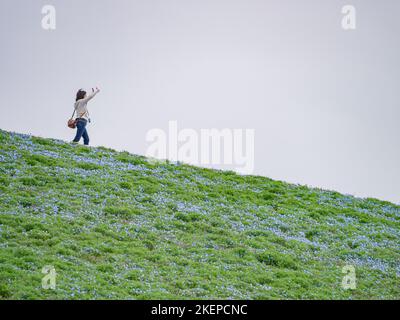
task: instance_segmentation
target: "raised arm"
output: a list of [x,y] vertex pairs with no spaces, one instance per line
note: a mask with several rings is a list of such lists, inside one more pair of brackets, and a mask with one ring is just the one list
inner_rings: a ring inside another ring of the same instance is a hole
[[85,102],[88,102],[90,100],[99,92],[100,92],[99,87],[98,89],[97,86],[95,91],[92,87],[92,93],[87,95],[84,99],[81,99]]

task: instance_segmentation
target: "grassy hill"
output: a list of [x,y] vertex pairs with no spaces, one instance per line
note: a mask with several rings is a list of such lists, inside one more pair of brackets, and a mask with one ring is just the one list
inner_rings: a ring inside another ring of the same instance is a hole
[[[400,298],[400,206],[373,199],[361,199],[335,192],[295,185],[256,176],[241,176],[231,172],[225,172],[172,163],[155,163],[145,158],[104,148],[88,148],[57,141],[0,131],[0,299],[165,299],[206,299],[299,299],[327,299]],[[56,290],[42,290],[42,267],[53,265],[57,271]],[[341,286],[343,276],[342,269],[347,264],[356,268],[357,286],[356,290],[344,290]]]

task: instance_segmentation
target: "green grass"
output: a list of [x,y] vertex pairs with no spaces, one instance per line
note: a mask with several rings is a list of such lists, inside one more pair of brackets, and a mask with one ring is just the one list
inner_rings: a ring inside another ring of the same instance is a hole
[[[400,206],[374,199],[361,199],[335,192],[295,185],[256,176],[247,176],[167,162],[154,163],[143,157],[101,148],[87,148],[58,141],[0,131],[0,299],[333,299],[400,299]],[[55,266],[57,274],[55,291],[42,289],[42,268],[47,265]],[[352,265],[356,268],[357,287],[354,291],[341,288],[344,265]]]

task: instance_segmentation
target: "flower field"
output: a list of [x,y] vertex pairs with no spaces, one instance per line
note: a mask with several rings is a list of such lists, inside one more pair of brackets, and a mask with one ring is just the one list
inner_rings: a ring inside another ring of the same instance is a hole
[[[0,299],[378,299],[400,299],[400,206],[375,199],[362,199],[325,190],[290,184],[257,176],[242,176],[234,173],[200,168],[179,163],[152,161],[143,157],[104,148],[88,148],[59,141],[0,131]],[[42,289],[42,267],[52,265],[57,273],[55,290]],[[347,265],[354,266],[356,273],[356,288],[348,291],[342,287],[342,268]]]

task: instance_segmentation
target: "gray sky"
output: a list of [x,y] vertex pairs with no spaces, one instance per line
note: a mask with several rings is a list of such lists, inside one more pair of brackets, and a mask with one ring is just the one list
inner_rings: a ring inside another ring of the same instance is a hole
[[[143,155],[149,145],[144,138],[151,128],[167,129],[169,120],[177,120],[179,128],[248,128],[255,129],[255,173],[276,179],[330,189],[365,197],[370,196],[400,203],[400,108],[399,104],[400,58],[400,2],[396,0],[329,1],[311,0],[140,0],[63,0],[1,0],[0,5],[0,63],[1,107],[0,128],[47,137],[72,140],[74,132],[66,127],[66,121],[72,112],[75,92],[82,87],[88,89],[97,85],[103,90],[89,105],[93,122],[89,129],[92,145],[102,145]],[[341,7],[348,3],[357,8],[357,30],[345,32],[341,27]],[[41,8],[48,3],[57,9],[57,27],[55,31],[43,31]]]

